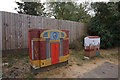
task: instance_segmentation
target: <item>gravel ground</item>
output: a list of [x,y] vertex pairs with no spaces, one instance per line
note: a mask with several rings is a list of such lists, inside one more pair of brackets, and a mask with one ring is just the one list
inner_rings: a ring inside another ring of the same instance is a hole
[[105,63],[100,66],[99,66],[96,68],[87,73],[84,74],[82,78],[118,78],[118,66],[108,62],[105,62]]

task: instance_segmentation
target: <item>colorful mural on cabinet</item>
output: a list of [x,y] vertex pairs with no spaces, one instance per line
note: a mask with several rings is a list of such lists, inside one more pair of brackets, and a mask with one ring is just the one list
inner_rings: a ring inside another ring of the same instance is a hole
[[87,36],[89,37],[85,37],[84,40],[85,52],[85,56],[88,57],[92,57],[96,56],[100,54],[99,49],[100,51],[100,37],[98,36]]
[[31,64],[33,68],[37,69],[41,67],[49,66],[50,65],[59,63],[63,62],[68,61],[69,53],[69,31],[67,30],[58,30],[54,29],[50,30],[46,29],[30,29],[29,32],[29,55]]

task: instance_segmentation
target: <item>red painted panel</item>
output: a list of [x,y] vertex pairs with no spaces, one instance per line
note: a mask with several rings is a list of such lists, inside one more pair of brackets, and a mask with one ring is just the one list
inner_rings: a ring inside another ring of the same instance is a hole
[[69,40],[63,40],[63,56],[64,56],[68,54],[69,54]]
[[[40,33],[39,29],[34,29],[36,30],[29,30],[29,56],[31,60],[32,58],[32,50],[31,49],[32,45],[31,44],[31,40],[33,40],[33,38],[40,38]],[[38,49],[39,44],[34,41],[33,44],[34,49],[33,47],[34,51],[33,50],[34,55],[34,60],[35,60],[39,59],[39,55],[37,58],[36,56],[40,54],[39,53]],[[38,48],[37,48],[36,47],[37,45]],[[37,49],[37,50],[37,54],[36,51],[36,50]]]
[[39,57],[40,53],[39,55],[40,51],[40,44],[39,46],[40,42],[38,41],[34,41],[33,44],[34,48],[33,46],[34,59],[35,60],[39,60],[40,59],[40,55]]
[[45,31],[45,30],[49,30],[47,29],[40,29],[40,36],[41,34],[41,33]]
[[32,59],[31,52],[31,42],[30,35],[30,31],[29,34],[29,58]]
[[66,33],[68,39],[69,37],[69,30],[60,30]]
[[51,50],[52,53],[52,64],[60,63],[59,62],[59,44],[53,44],[51,45],[52,51]]
[[42,60],[46,59],[46,41],[40,41],[40,60]]
[[56,44],[56,57],[55,60],[56,58],[56,63],[59,63],[59,44]]

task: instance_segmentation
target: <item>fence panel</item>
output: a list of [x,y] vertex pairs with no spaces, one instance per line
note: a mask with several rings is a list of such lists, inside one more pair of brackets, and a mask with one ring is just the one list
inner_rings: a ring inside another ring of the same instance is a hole
[[20,49],[28,48],[28,29],[34,29],[32,28],[43,29],[55,29],[64,30],[68,30],[70,31],[69,42],[71,43],[76,39],[82,34],[87,32],[87,24],[83,23],[70,21],[64,20],[60,20],[48,18],[45,17],[35,16],[20,14],[5,12],[0,12],[1,21],[0,24],[0,29],[2,29],[2,34],[0,34],[2,37],[2,50]]

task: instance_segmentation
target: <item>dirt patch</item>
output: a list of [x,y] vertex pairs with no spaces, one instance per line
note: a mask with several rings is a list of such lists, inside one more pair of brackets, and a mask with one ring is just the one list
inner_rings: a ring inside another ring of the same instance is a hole
[[105,62],[107,61],[108,62],[118,65],[118,48],[114,48],[114,49],[101,50],[100,53],[101,55],[97,57],[95,57],[89,60],[85,59],[84,58],[84,50],[78,51],[71,50],[69,51],[70,53],[69,63],[66,66],[58,67],[54,69],[44,72],[40,72],[36,75],[32,73],[30,69],[30,65],[29,60],[28,53],[24,53],[26,54],[21,56],[16,56],[10,57],[10,54],[8,58],[8,56],[3,57],[3,63],[8,63],[8,65],[4,65],[3,68],[3,77],[6,78],[6,77],[11,78],[77,78],[79,75],[79,78],[83,76],[83,74],[88,72],[96,68],[101,65]]

